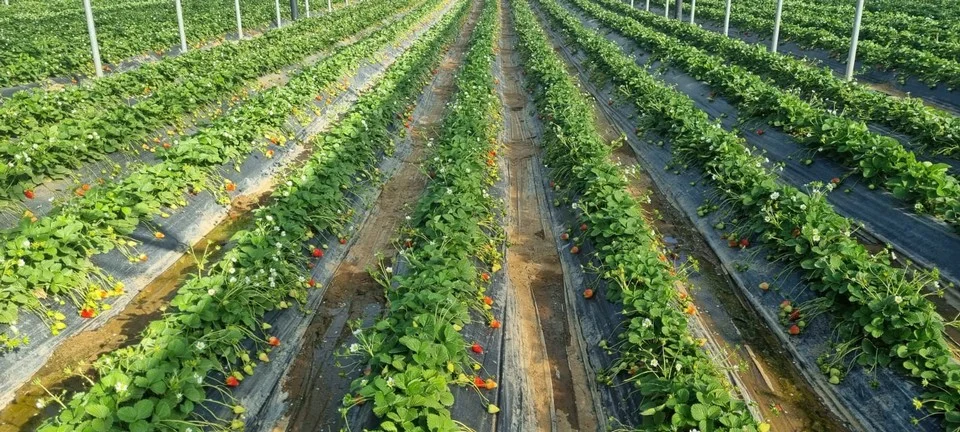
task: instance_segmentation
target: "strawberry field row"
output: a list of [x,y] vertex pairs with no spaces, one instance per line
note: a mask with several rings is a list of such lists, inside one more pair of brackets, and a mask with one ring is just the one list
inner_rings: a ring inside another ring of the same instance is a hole
[[[951,0],[928,0],[921,2],[904,2],[900,0],[874,0],[864,5],[865,9],[880,14],[894,16],[905,21],[914,22],[932,21],[942,25],[949,26],[951,22],[955,24],[956,20],[960,15],[960,4]],[[850,5],[844,0],[817,0],[817,3],[845,6]]]
[[[407,270],[391,278],[386,274],[388,312],[373,327],[358,330],[359,345],[350,350],[373,374],[355,379],[351,385],[352,394],[344,396],[344,405],[349,410],[370,400],[380,431],[453,431],[462,429],[451,417],[450,408],[455,402],[451,386],[477,387],[478,391],[495,387],[495,381],[478,376],[479,363],[471,356],[485,353],[481,344],[468,342],[461,333],[463,326],[474,325],[470,310],[481,311],[487,324],[495,330],[500,324],[489,312],[491,300],[484,302],[484,291],[491,278],[490,273],[498,271],[503,260],[500,250],[504,235],[497,219],[501,204],[487,192],[498,176],[496,161],[499,100],[493,91],[494,85],[491,69],[497,27],[497,1],[483,1],[481,13],[456,78],[457,92],[427,166],[432,178],[403,232],[408,239],[400,255]],[[495,414],[500,408],[488,403],[487,412]]]
[[572,199],[581,223],[582,238],[595,246],[599,277],[608,288],[608,296],[621,299],[627,327],[616,344],[621,355],[619,362],[604,373],[625,378],[642,396],[643,428],[651,430],[697,428],[701,430],[765,431],[770,425],[756,423],[744,402],[733,397],[730,384],[688,329],[688,316],[697,313],[690,299],[680,296],[675,286],[684,280],[668,262],[658,235],[644,218],[639,203],[628,193],[625,172],[611,161],[611,148],[601,138],[595,126],[591,107],[565,70],[563,63],[553,50],[525,0],[515,0],[514,7],[520,46],[525,54],[524,67],[536,88],[536,102],[546,127],[544,136],[545,160],[552,172],[555,183]]
[[635,20],[644,26],[674,37],[755,73],[771,79],[782,87],[799,89],[806,98],[828,105],[832,103],[846,115],[866,121],[886,125],[915,139],[915,143],[932,152],[960,156],[960,118],[941,110],[926,106],[919,98],[889,96],[856,83],[847,82],[837,77],[829,70],[815,67],[804,61],[788,55],[772,53],[760,45],[752,44],[657,15],[643,12],[615,0],[600,0],[595,3],[617,13]]
[[[93,75],[94,71],[83,9],[74,1],[65,11],[47,3],[40,8],[30,8],[28,13],[16,13],[24,7],[15,3],[0,10],[3,17],[9,13],[17,17],[0,21],[0,88],[23,84],[54,77],[73,74]],[[174,6],[172,2],[130,2],[93,7],[102,57],[105,63],[115,64],[136,56],[158,50],[164,51],[180,43]],[[225,34],[236,30],[236,19],[232,2],[216,1],[184,1],[183,14],[187,38],[196,46],[214,39],[222,39]],[[243,26],[250,29],[269,26],[276,18],[272,0],[241,0]],[[289,13],[284,11],[285,19],[289,19]]]
[[[927,51],[916,49],[904,41],[879,40],[861,40],[858,49],[858,61],[870,65],[877,65],[883,68],[896,71],[904,81],[909,75],[933,87],[941,82],[951,89],[960,89],[960,64],[955,57],[940,57]],[[847,55],[849,47],[850,33],[838,34],[820,28],[824,22],[841,21],[835,25],[842,25],[852,18],[847,16],[840,16],[822,12],[808,12],[807,21],[801,23],[794,20],[800,13],[784,14],[784,20],[781,24],[781,38],[794,41],[801,45],[814,47],[826,50],[836,56]],[[773,2],[763,2],[759,0],[734,1],[734,9],[731,15],[731,22],[742,29],[763,34],[771,34]],[[704,0],[697,3],[697,16],[721,23],[725,15],[725,7],[723,1],[713,0]],[[910,38],[919,38],[917,34]]]
[[[141,223],[166,214],[165,209],[176,209],[185,205],[184,193],[208,190],[225,201],[224,188],[231,189],[216,171],[226,164],[240,162],[261,145],[258,141],[266,134],[283,136],[288,117],[313,100],[316,95],[400,35],[436,6],[439,0],[429,0],[407,16],[303,70],[287,84],[262,93],[253,100],[214,122],[161,155],[162,162],[136,170],[121,181],[92,188],[82,196],[73,197],[42,220],[27,214],[14,229],[0,231],[0,260],[5,270],[0,279],[8,288],[0,296],[0,324],[15,324],[22,310],[33,311],[44,317],[55,333],[64,328],[64,315],[40,300],[48,296],[59,298],[81,311],[81,317],[90,318],[106,307],[105,298],[122,293],[123,288],[90,261],[90,256],[120,249],[133,261],[147,260],[146,256],[135,253],[136,242],[127,236]],[[10,349],[27,342],[13,330],[0,335],[0,341]]]
[[[185,282],[172,302],[174,309],[149,327],[138,344],[104,355],[93,364],[99,377],[90,389],[67,400],[58,396],[46,401],[63,405],[59,416],[48,421],[41,431],[106,430],[150,431],[155,430],[198,430],[243,429],[245,408],[231,399],[229,388],[241,386],[244,377],[254,374],[258,364],[270,361],[270,350],[283,342],[271,335],[264,314],[301,302],[314,281],[305,277],[307,262],[322,258],[323,238],[340,235],[351,218],[349,197],[353,188],[369,186],[375,181],[366,171],[391,149],[390,131],[400,112],[413,100],[439,59],[440,48],[449,41],[465,13],[467,2],[461,2],[387,69],[379,83],[363,96],[339,124],[316,140],[311,158],[290,174],[272,196],[272,203],[258,211],[254,228],[235,234],[232,248],[210,270]],[[209,419],[197,406],[208,403],[226,403],[236,417],[232,419]]]
[[[136,143],[144,142],[161,127],[239,90],[256,78],[298,61],[320,50],[329,49],[346,36],[372,26],[409,2],[401,0],[399,4],[382,4],[376,7],[359,6],[340,10],[327,16],[274,32],[259,38],[195,53],[147,66],[139,70],[98,81],[91,87],[79,87],[60,92],[39,92],[25,93],[0,107],[0,116],[17,127],[8,128],[10,140],[0,144],[0,172],[1,198],[15,199],[33,194],[31,188],[48,178],[65,176],[82,164],[125,148],[134,148]],[[131,104],[119,88],[134,83],[139,88],[149,90],[141,99]]]
[[[928,289],[939,291],[936,274],[927,274],[893,267],[888,254],[871,254],[851,236],[852,223],[835,212],[825,199],[826,189],[822,184],[813,184],[809,193],[781,184],[776,175],[765,168],[763,158],[750,154],[742,139],[724,130],[695,105],[691,99],[654,78],[616,45],[588,29],[554,0],[540,0],[540,4],[549,16],[591,59],[605,70],[619,86],[619,90],[641,113],[639,129],[653,132],[670,139],[671,148],[679,160],[701,167],[724,201],[736,211],[739,223],[735,230],[743,245],[750,246],[749,239],[757,239],[772,249],[770,258],[784,263],[801,274],[806,281],[821,297],[809,303],[792,306],[800,320],[812,319],[824,312],[832,312],[836,318],[836,346],[822,357],[821,368],[832,377],[841,378],[849,363],[856,363],[869,371],[878,367],[892,367],[925,384],[925,394],[914,401],[917,406],[944,416],[946,425],[952,428],[960,424],[960,370],[944,337],[944,322],[925,295]],[[790,334],[800,334],[802,327],[794,324]]]
[[793,135],[797,141],[830,156],[835,160],[856,170],[872,184],[882,184],[895,196],[912,204],[918,213],[927,213],[944,220],[955,228],[960,228],[960,182],[948,173],[949,165],[917,160],[916,154],[904,148],[897,140],[870,131],[866,124],[835,114],[805,101],[795,94],[783,91],[754,74],[736,65],[731,66],[726,59],[708,54],[679,40],[649,28],[632,19],[604,9],[588,0],[570,0],[606,25],[631,39],[656,57],[661,58],[697,79],[707,83],[718,92],[726,96],[740,108],[741,113],[763,118]]

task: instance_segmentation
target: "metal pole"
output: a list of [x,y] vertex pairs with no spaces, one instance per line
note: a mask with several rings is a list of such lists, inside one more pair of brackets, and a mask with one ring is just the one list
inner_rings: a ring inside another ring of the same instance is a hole
[[331,12],[332,12],[332,0],[328,0],[328,13]]
[[280,6],[279,0],[275,0],[276,20],[276,28],[281,28],[282,24]]
[[846,70],[846,81],[852,81],[853,79],[858,43],[863,9],[864,7],[864,0],[858,0],[856,9],[851,41]]
[[307,18],[309,18],[311,17],[309,0],[305,0],[305,13]]
[[634,0],[631,0],[630,3],[630,7],[633,8],[634,8]]
[[678,21],[682,21],[683,19],[683,13],[682,8],[683,0],[676,0],[675,3],[675,17]]
[[650,8],[650,0],[646,0],[645,10],[649,12]]
[[299,17],[298,3],[297,0],[290,0],[291,16],[292,21],[296,21]]
[[729,27],[731,12],[731,4],[732,0],[726,0],[725,14],[724,23],[724,35],[729,37]]
[[782,14],[783,0],[777,0],[776,7],[774,29],[771,45],[771,52],[777,53],[778,48],[779,36]]
[[89,37],[90,41],[95,71],[97,77],[102,77],[103,73],[100,55],[100,50],[97,38],[93,16],[91,4],[90,0],[83,0]]
[[237,27],[238,39],[243,39],[242,19],[241,14],[240,4],[240,0],[235,0],[235,11]]
[[664,16],[665,18],[669,18],[669,4],[670,0],[665,0],[665,7]]
[[187,52],[188,47],[186,37],[181,0],[175,0],[175,6],[177,17],[179,36],[180,34],[181,53]]
[[695,16],[696,4],[696,0],[691,0],[690,25],[691,24],[695,24]]

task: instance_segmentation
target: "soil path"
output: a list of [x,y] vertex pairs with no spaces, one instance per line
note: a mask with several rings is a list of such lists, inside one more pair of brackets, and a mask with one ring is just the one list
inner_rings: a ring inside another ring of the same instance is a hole
[[507,256],[510,285],[514,288],[520,322],[520,341],[524,372],[533,387],[544,390],[534,393],[533,405],[540,430],[565,431],[597,431],[597,421],[589,391],[578,338],[571,337],[571,327],[565,301],[563,273],[550,227],[542,223],[550,218],[540,213],[538,194],[542,195],[539,171],[535,165],[540,149],[537,143],[539,132],[532,104],[522,88],[521,61],[517,51],[517,39],[508,7],[503,7],[498,61],[501,74],[498,87],[503,105],[504,129],[503,138],[509,165],[509,201],[507,205],[510,223],[506,230],[510,243]]

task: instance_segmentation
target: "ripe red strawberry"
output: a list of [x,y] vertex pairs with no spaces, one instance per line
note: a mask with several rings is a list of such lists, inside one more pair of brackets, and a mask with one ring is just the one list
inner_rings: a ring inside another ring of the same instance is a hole
[[489,273],[484,272],[484,273],[481,274],[481,279],[484,281],[489,281],[491,277]]
[[474,379],[474,385],[479,388],[483,388],[485,386],[485,382],[481,377],[477,376],[475,376]]
[[345,245],[347,243],[347,239],[344,237],[340,237],[339,240],[339,242],[341,245]]
[[801,329],[795,323],[793,326],[792,324],[788,331],[790,335],[799,335],[801,331]]
[[560,235],[561,240],[566,241],[570,238],[569,234],[565,232]]
[[81,310],[80,315],[81,317],[86,319],[93,318],[95,314],[93,310],[89,308],[85,308]]
[[230,387],[236,387],[240,384],[239,381],[236,377],[232,376],[228,376],[225,381],[225,384]]
[[477,354],[483,354],[483,350],[482,346],[478,343],[474,342],[471,347],[472,352],[476,353]]
[[275,336],[270,336],[267,341],[269,345],[274,346],[279,346],[280,344],[280,339]]
[[765,131],[762,129],[757,129],[756,132],[757,135],[764,135]]
[[583,297],[586,299],[591,299],[594,295],[594,290],[591,288],[586,288],[583,292]]
[[581,224],[580,229],[582,231],[586,231],[588,229],[588,225],[585,223],[583,224]]
[[236,189],[236,184],[232,182],[225,184],[225,190],[229,192],[235,191]]
[[739,242],[740,247],[746,248],[750,246],[750,242],[749,239],[745,238],[742,238]]
[[313,287],[317,286],[316,285],[316,283],[315,279],[312,278],[308,280],[308,286]]
[[318,248],[314,248],[312,252],[312,256],[316,258],[322,258],[324,254],[322,250]]
[[739,243],[735,240],[731,240],[733,239],[729,240],[728,241],[728,246],[731,248],[735,248],[739,246]]
[[488,305],[492,305],[494,302],[492,298],[488,296],[485,296],[483,299],[484,304]]
[[800,311],[798,310],[794,310],[794,311],[790,313],[789,317],[790,321],[796,321],[800,319]]
[[413,247],[413,244],[411,239],[406,239],[404,243],[404,247],[408,249]]
[[570,249],[570,253],[573,254],[578,254],[580,250],[578,246],[574,246]]
[[499,329],[501,326],[501,324],[499,320],[498,320],[495,319],[490,322],[489,326],[494,329]]
[[28,199],[34,199],[35,195],[33,190],[31,189],[26,189],[28,190],[24,190],[23,195]]
[[836,185],[840,183],[840,179],[836,177],[835,177],[831,179],[831,183]]

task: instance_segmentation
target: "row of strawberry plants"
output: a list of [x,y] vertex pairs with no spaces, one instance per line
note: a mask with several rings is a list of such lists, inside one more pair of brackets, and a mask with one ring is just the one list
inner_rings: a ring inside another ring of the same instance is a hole
[[881,184],[898,198],[913,204],[916,213],[927,213],[942,219],[955,228],[960,228],[960,182],[948,173],[949,165],[917,160],[916,155],[905,148],[895,139],[872,132],[865,123],[834,114],[805,101],[796,94],[782,90],[743,68],[729,63],[725,58],[710,55],[675,38],[646,27],[636,20],[608,11],[589,0],[570,0],[606,25],[631,39],[653,55],[663,59],[697,79],[705,82],[737,104],[742,114],[762,118],[792,134],[798,141],[858,171],[871,185]]
[[[824,197],[831,187],[814,184],[808,194],[778,181],[777,175],[767,169],[763,156],[752,155],[743,140],[710,119],[689,97],[657,80],[612,42],[588,29],[554,0],[539,0],[549,17],[597,64],[601,66],[618,85],[619,92],[635,105],[641,116],[638,129],[653,132],[668,139],[679,162],[700,166],[725,202],[739,217],[735,234],[747,241],[740,243],[749,247],[751,239],[760,241],[771,249],[769,258],[785,263],[789,269],[797,271],[820,297],[812,302],[791,306],[800,320],[812,319],[823,312],[833,312],[836,319],[836,346],[822,357],[822,369],[836,382],[848,368],[844,364],[858,364],[868,372],[878,367],[892,367],[925,384],[925,394],[914,401],[918,409],[924,407],[944,416],[946,425],[952,429],[960,425],[960,370],[944,337],[944,322],[926,296],[929,289],[940,292],[936,272],[926,273],[894,267],[887,253],[871,254],[852,237],[853,223],[837,214]],[[790,334],[799,334],[806,323],[792,323]]]
[[[365,93],[341,122],[314,142],[314,152],[304,165],[294,170],[273,194],[271,204],[258,210],[254,227],[233,236],[231,249],[210,270],[185,282],[172,302],[173,308],[163,318],[151,324],[138,344],[104,355],[93,363],[99,379],[85,392],[66,400],[59,396],[46,401],[65,405],[57,417],[49,420],[40,430],[46,432],[84,430],[174,431],[243,429],[245,408],[231,399],[229,388],[240,387],[244,378],[253,374],[260,363],[270,361],[270,350],[282,342],[270,333],[264,314],[302,302],[315,281],[308,279],[305,267],[322,256],[324,238],[341,236],[351,217],[351,190],[377,185],[373,164],[392,148],[391,134],[398,115],[411,103],[439,60],[442,46],[451,38],[466,10],[466,2],[462,2],[443,18],[388,69],[379,83],[370,91]],[[226,403],[237,416],[228,424],[217,424],[197,408],[203,403]]]
[[[64,96],[76,102],[70,111],[61,111],[47,124],[23,131],[23,135],[0,144],[0,198],[13,199],[31,195],[31,188],[48,178],[67,175],[82,164],[125,148],[133,148],[135,143],[144,142],[160,128],[241,89],[259,76],[286,66],[320,50],[329,49],[342,39],[371,26],[395,12],[396,6],[387,2],[374,7],[346,9],[317,20],[319,26],[309,27],[314,31],[276,33],[215,52],[205,52],[190,61],[175,60],[183,67],[175,68],[180,75],[165,75],[165,83],[156,82],[148,97],[130,105],[119,95],[102,98],[78,99],[89,93],[82,88],[63,92],[41,92],[40,98],[50,97],[46,102],[52,102]],[[19,106],[4,105],[0,111],[16,114],[7,117],[12,120],[28,114]],[[49,114],[40,103],[31,106]]]
[[[27,214],[15,228],[0,232],[0,259],[4,272],[0,279],[8,288],[0,294],[0,324],[15,325],[21,310],[36,312],[50,325],[54,333],[65,328],[63,313],[47,307],[42,298],[54,297],[79,309],[82,317],[91,318],[107,305],[105,298],[122,293],[122,287],[91,262],[91,256],[118,249],[135,262],[149,258],[135,252],[136,241],[128,237],[139,224],[186,205],[184,194],[209,190],[221,200],[225,199],[224,190],[232,191],[233,183],[225,183],[218,171],[223,165],[242,161],[261,144],[261,137],[284,137],[289,115],[298,112],[324,89],[337,83],[340,78],[414,26],[424,15],[438,7],[440,0],[429,0],[407,16],[304,70],[284,86],[272,89],[182,141],[179,145],[161,153],[162,162],[136,170],[121,181],[93,188],[71,199],[41,220]],[[0,342],[11,348],[29,341],[9,330],[0,336]],[[273,149],[264,151],[269,158],[273,153]]]
[[[0,102],[0,138],[15,138],[37,129],[89,111],[126,104],[142,100],[167,87],[183,85],[180,81],[206,79],[225,69],[225,80],[232,75],[231,70],[238,67],[259,69],[264,68],[261,74],[292,63],[327,46],[331,26],[342,21],[358,22],[374,21],[385,16],[380,8],[375,8],[366,15],[357,13],[361,8],[355,5],[316,18],[301,20],[294,24],[254,38],[223,44],[203,50],[196,50],[177,56],[146,64],[128,72],[113,74],[75,86],[47,89],[31,89],[18,92]],[[200,81],[195,86],[211,91],[210,85]],[[397,2],[396,7],[402,8],[410,2]],[[231,64],[236,60],[254,64]],[[310,41],[315,35],[320,41]],[[264,61],[272,62],[261,66]]]
[[[868,65],[876,65],[885,69],[896,71],[902,81],[911,76],[933,87],[941,82],[951,89],[960,89],[960,62],[955,58],[942,58],[926,51],[919,50],[906,44],[881,41],[864,40],[859,43],[858,54],[858,61]],[[781,23],[781,38],[785,40],[789,39],[802,45],[827,50],[837,57],[848,54],[850,34],[839,35],[819,28],[819,25],[800,25],[790,20]],[[740,1],[735,3],[730,22],[743,30],[747,30],[761,34],[770,34],[772,30],[772,16],[763,16],[764,8],[755,2]],[[721,1],[705,0],[697,3],[697,16],[721,23],[725,15],[725,4]],[[825,20],[841,20],[845,22],[853,17],[842,17],[818,13],[814,16],[819,23]]]
[[[863,5],[866,10],[889,15],[895,15],[914,20],[931,21],[948,25],[952,22],[956,26],[956,21],[960,14],[960,4],[951,0],[929,0],[922,2],[903,2],[899,0],[874,0]],[[817,3],[844,5],[849,4],[842,0],[817,0]]]
[[799,89],[807,99],[819,100],[843,110],[845,115],[888,126],[915,139],[915,143],[932,152],[956,156],[960,156],[960,118],[937,108],[926,106],[921,99],[910,97],[896,97],[872,90],[855,82],[847,82],[837,77],[828,69],[815,67],[792,56],[770,52],[763,46],[728,37],[654,14],[645,13],[615,0],[599,0],[595,2],[607,9],[635,20],[646,26],[679,39],[772,80],[780,86]]
[[[490,277],[501,266],[503,234],[497,218],[501,204],[487,192],[498,177],[496,161],[499,100],[493,90],[494,82],[491,71],[498,24],[498,1],[483,1],[481,13],[456,79],[457,93],[443,124],[443,129],[426,168],[433,177],[403,232],[409,240],[401,252],[407,271],[388,279],[386,296],[389,310],[374,326],[357,332],[359,344],[348,352],[367,364],[370,375],[357,378],[351,383],[351,394],[344,396],[344,412],[370,400],[373,412],[379,420],[378,431],[456,431],[464,428],[451,418],[450,408],[455,402],[451,386],[475,386],[480,390],[495,387],[495,380],[478,377],[480,365],[471,356],[483,353],[483,346],[466,341],[460,330],[472,322],[471,310],[480,310],[492,329],[500,324],[484,307],[483,294]],[[492,414],[500,410],[495,404],[488,404],[487,411]]]
[[688,314],[696,312],[689,298],[680,298],[675,286],[684,280],[666,260],[660,238],[644,218],[640,206],[627,190],[626,177],[622,169],[611,161],[611,147],[603,141],[595,126],[591,107],[565,69],[564,64],[553,50],[525,0],[515,0],[514,15],[521,49],[524,54],[524,68],[536,88],[536,102],[545,125],[544,143],[546,164],[551,167],[555,181],[575,203],[584,239],[595,245],[600,278],[609,287],[618,291],[626,323],[619,345],[620,359],[606,372],[612,376],[621,374],[639,390],[644,430],[700,430],[769,431],[769,425],[756,423],[744,402],[731,396],[732,388],[723,373],[688,331]]
[[[23,84],[58,76],[77,74],[90,75],[94,72],[83,9],[74,3],[75,7],[53,14],[41,12],[26,19],[12,19],[0,21],[0,88]],[[113,64],[156,50],[165,50],[180,44],[174,5],[170,2],[128,2],[124,4],[109,4],[102,7],[94,3],[94,13],[103,62]],[[235,16],[232,2],[200,1],[196,2],[183,2],[183,14],[187,39],[197,47],[204,42],[222,38],[227,33],[235,30]],[[241,0],[242,23],[249,29],[270,26],[275,20],[274,2],[270,0]],[[281,8],[285,20],[290,19],[289,8]],[[59,10],[50,5],[45,5],[41,10]]]

